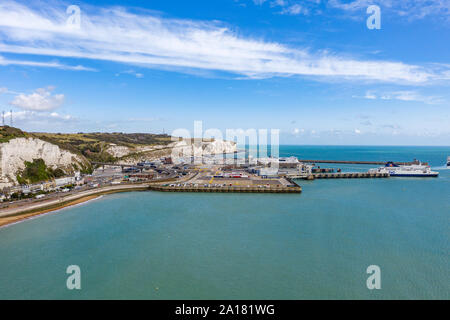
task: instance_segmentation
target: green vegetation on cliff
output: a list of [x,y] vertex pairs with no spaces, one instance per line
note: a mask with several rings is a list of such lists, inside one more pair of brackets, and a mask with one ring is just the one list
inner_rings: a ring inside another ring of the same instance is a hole
[[54,170],[46,165],[43,159],[35,159],[31,162],[25,161],[25,167],[22,171],[17,174],[17,179],[20,184],[25,184],[34,183],[64,176],[65,172],[62,169],[58,168]]
[[82,134],[85,138],[89,138],[95,140],[121,145],[132,147],[139,145],[168,145],[171,141],[171,137],[165,134],[159,134],[137,133],[123,133],[116,132],[112,133],[86,133]]
[[24,137],[28,137],[29,135],[21,130],[17,128],[6,126],[0,126],[0,143],[3,143],[8,142],[12,139]]

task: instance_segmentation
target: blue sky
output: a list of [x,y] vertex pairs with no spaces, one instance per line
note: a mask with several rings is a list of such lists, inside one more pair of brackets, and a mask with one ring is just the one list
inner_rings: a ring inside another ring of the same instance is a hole
[[[3,0],[0,5],[0,111],[4,109],[9,124],[9,110],[13,110],[14,124],[24,130],[62,132],[112,131],[169,133],[178,128],[193,130],[193,120],[203,120],[203,128],[281,129],[280,142],[288,144],[433,145],[450,145],[450,1],[438,0],[423,1],[313,0],[125,1],[93,1],[89,2],[31,1],[24,2]],[[367,7],[374,4],[381,8],[381,29],[367,29]],[[71,4],[80,7],[80,26],[75,20],[68,24],[66,10]]]

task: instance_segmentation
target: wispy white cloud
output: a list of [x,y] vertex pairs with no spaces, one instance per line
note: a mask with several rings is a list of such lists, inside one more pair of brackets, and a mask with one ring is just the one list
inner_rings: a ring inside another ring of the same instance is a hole
[[[57,112],[39,112],[26,110],[12,111],[13,126],[18,127],[26,131],[40,131],[44,130],[47,132],[78,132],[80,129],[80,125],[85,123],[87,121],[80,122],[78,118],[74,116]],[[11,112],[5,112],[5,124],[10,124]]]
[[[371,0],[358,0],[348,1],[334,0],[330,0],[327,2],[330,7],[338,8],[344,10],[354,11],[364,9],[371,5],[375,3]],[[391,6],[391,2],[390,0],[386,1],[380,0],[382,1],[377,1],[377,5],[378,4],[382,2],[386,6]]]
[[364,79],[387,82],[416,83],[423,83],[443,78],[448,69],[437,72],[432,67],[406,64],[402,62],[352,59],[340,55],[294,48],[279,43],[253,39],[241,35],[220,23],[185,20],[167,19],[145,13],[133,13],[123,8],[95,8],[89,13],[82,9],[81,28],[77,29],[66,26],[65,8],[45,6],[33,8],[7,0],[0,3],[0,51],[11,53],[104,60],[155,68],[193,69],[223,71],[252,78],[298,75],[312,77],[348,79]]
[[58,62],[42,62],[23,60],[17,60],[5,59],[4,57],[0,56],[0,66],[14,65],[25,66],[39,67],[50,68],[55,68],[64,70],[83,71],[95,71],[95,69],[82,66],[82,65],[73,66],[62,64]]
[[[450,22],[450,1],[446,0],[355,0],[274,0],[269,2],[271,7],[284,7],[281,11],[285,13],[294,12],[298,12],[290,14],[307,14],[311,13],[320,14],[327,10],[339,10],[347,13],[347,15],[353,15],[358,14],[360,19],[366,18],[365,11],[370,5],[377,5],[381,7],[383,13],[399,17],[406,21],[411,21],[418,20],[429,17],[437,17]],[[252,0],[257,5],[263,5],[269,1],[263,0]]]
[[392,129],[394,130],[398,130],[401,129],[401,126],[400,126],[396,124],[384,124],[380,126],[383,128]]
[[30,94],[20,94],[15,97],[13,101],[10,102],[11,105],[25,110],[41,111],[45,111],[52,110],[59,108],[64,102],[64,94],[58,94],[52,95],[51,91],[53,90],[52,86],[47,88],[41,88],[36,90]]
[[[320,3],[320,0],[297,1],[289,0],[274,0],[269,2],[270,7],[274,8],[281,7],[281,11],[276,12],[279,14],[286,15],[309,15],[310,11],[311,5],[316,5]],[[264,1],[253,1],[257,5],[262,5],[267,1],[263,0]]]
[[444,102],[444,101],[441,97],[433,96],[424,96],[416,92],[412,91],[397,91],[389,94],[389,93],[382,96],[381,98],[387,100],[393,99],[397,100],[406,101],[413,101],[422,102],[426,104],[439,104]]
[[[53,112],[40,112],[25,110],[21,111],[13,111],[12,114],[13,119],[13,123],[17,125],[17,124],[24,125],[32,123],[42,124],[45,123],[58,124],[72,122],[76,121],[78,119],[75,117],[70,115]],[[11,115],[11,111],[7,111],[9,112],[5,112],[5,119],[10,119]]]
[[440,17],[448,21],[450,13],[450,1],[446,0],[379,0],[375,1],[371,0],[355,0],[351,1],[339,0],[328,0],[328,6],[332,8],[336,8],[351,12],[359,11],[365,9],[369,6],[374,4],[378,5],[389,13],[404,17],[408,20],[413,20],[422,19],[426,17],[435,16]]
[[128,70],[116,73],[116,76],[120,76],[122,74],[127,74],[135,76],[137,78],[143,78],[144,76],[143,74],[135,71],[136,70],[131,69],[129,70]]
[[8,94],[17,95],[21,93],[14,91],[13,91],[5,87],[0,87],[0,94]]
[[367,91],[364,97],[364,98],[369,99],[377,99],[377,97],[373,92],[369,91]]
[[294,128],[291,132],[291,134],[295,136],[299,136],[305,133],[305,129],[301,128],[302,129],[297,128]]
[[369,120],[364,120],[366,121],[361,121],[360,124],[364,126],[372,126],[372,122]]
[[77,118],[71,115],[63,114],[62,114],[55,112],[53,112],[49,114],[50,117],[55,119],[67,121],[71,121],[76,119]]
[[302,14],[304,15],[308,15],[309,13],[309,9],[297,3],[283,8],[281,12],[280,12],[281,14],[296,15]]
[[275,0],[271,2],[270,5],[272,7],[281,6],[285,6],[287,4],[287,0]]
[[145,122],[150,122],[161,121],[165,120],[163,118],[155,117],[141,117],[137,118],[131,118],[127,119],[127,121],[134,122],[138,121]]
[[[388,92],[378,93],[374,91],[366,91],[365,95],[362,98],[373,100],[379,99],[384,100],[396,100],[414,102],[421,102],[427,104],[440,104],[445,102],[442,97],[434,96],[425,96],[415,91],[407,90],[401,91],[394,91]],[[352,96],[355,98],[360,98],[362,97],[356,96]]]

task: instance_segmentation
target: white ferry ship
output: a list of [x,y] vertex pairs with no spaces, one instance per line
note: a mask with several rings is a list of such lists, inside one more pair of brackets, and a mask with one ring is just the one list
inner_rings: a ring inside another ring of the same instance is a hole
[[395,176],[400,177],[438,177],[439,173],[431,170],[430,166],[415,161],[415,162],[410,165],[398,165],[392,162],[387,162],[385,166],[380,168],[374,169],[369,170],[370,173],[389,173],[389,175],[395,177]]
[[450,167],[450,156],[448,156],[447,159],[447,167]]

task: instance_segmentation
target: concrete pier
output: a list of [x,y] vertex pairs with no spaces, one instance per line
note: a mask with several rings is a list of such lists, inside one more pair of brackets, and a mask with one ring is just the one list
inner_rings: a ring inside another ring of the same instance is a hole
[[315,180],[316,179],[330,179],[345,178],[349,179],[354,178],[387,178],[390,176],[389,173],[380,173],[358,172],[346,172],[342,173],[320,173],[312,174]]
[[[299,162],[308,163],[319,163],[340,164],[355,164],[376,165],[385,165],[386,161],[383,162],[379,161],[353,161],[333,160],[313,160],[299,159]],[[412,162],[395,162],[395,164],[400,165],[410,165],[414,163]],[[425,164],[427,163],[422,163]]]
[[302,193],[302,188],[298,185],[294,187],[247,187],[235,186],[219,187],[206,187],[200,186],[196,187],[188,186],[169,186],[155,185],[151,185],[149,188],[150,190],[167,192],[210,192],[233,193]]

